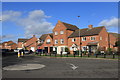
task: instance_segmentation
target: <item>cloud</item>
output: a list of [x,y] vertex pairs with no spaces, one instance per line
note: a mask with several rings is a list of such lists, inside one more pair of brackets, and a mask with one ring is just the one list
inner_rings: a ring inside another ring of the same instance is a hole
[[0,39],[4,40],[9,39],[11,39],[15,37],[15,35],[2,35],[0,38]]
[[119,19],[115,17],[111,17],[113,18],[102,20],[98,25],[106,26],[107,28],[118,27],[118,21]]
[[51,23],[46,21],[46,19],[50,17],[51,16],[46,16],[44,12],[45,11],[39,10],[36,10],[29,12],[27,17],[20,20],[19,21],[18,23],[22,26],[24,26],[25,32],[25,34],[27,37],[32,35],[35,34],[38,36],[40,36],[42,34],[47,33],[51,31],[52,31],[53,26],[52,25]]
[[3,17],[3,21],[11,21],[17,24],[18,25],[23,27],[25,31],[25,37],[30,37],[35,34],[36,35],[40,37],[41,33],[42,34],[51,32],[53,27],[51,23],[47,21],[47,17],[48,18],[52,17],[50,16],[45,15],[44,11],[42,10],[35,10],[28,12],[27,16],[23,17],[22,12],[14,11],[4,11],[3,14],[2,19]]
[[21,12],[17,11],[13,11],[11,10],[9,11],[3,11],[2,16],[2,21],[13,21],[17,20],[20,15],[21,17]]

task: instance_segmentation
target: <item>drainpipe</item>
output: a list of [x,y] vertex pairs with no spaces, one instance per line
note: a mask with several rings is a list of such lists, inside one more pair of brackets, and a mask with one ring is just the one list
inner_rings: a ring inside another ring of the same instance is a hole
[[108,48],[110,48],[110,36],[108,32]]

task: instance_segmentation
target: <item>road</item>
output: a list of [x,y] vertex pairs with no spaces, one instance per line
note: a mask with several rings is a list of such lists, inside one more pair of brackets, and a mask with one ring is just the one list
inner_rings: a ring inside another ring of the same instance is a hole
[[5,57],[3,59],[3,65],[2,63],[3,68],[8,66],[22,64],[41,64],[46,66],[44,67],[39,69],[31,70],[3,70],[2,76],[4,77],[2,78],[118,78],[118,61],[116,60],[111,60],[97,59],[93,59],[77,58],[56,58],[52,57],[52,58],[47,57],[43,57],[30,55],[27,55],[22,58],[17,58],[17,56],[13,56]]

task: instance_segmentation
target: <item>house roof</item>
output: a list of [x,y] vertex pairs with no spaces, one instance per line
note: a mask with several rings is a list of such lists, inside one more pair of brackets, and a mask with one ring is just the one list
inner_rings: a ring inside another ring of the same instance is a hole
[[40,44],[37,45],[40,46],[44,43],[40,43]]
[[79,37],[80,34],[81,38],[83,36],[87,36],[98,35],[103,28],[105,26],[100,26],[102,27],[95,27],[91,29],[87,28],[74,30],[76,31],[72,33],[69,37],[70,38],[75,37]]
[[80,29],[75,25],[69,24],[64,22],[62,22],[68,30],[73,30]]
[[20,38],[19,37],[18,42],[24,42],[28,40],[29,39]]
[[50,35],[51,38],[53,38],[53,33],[49,33],[51,34],[44,34],[38,39],[43,40],[45,40],[48,35]]
[[9,46],[14,45],[16,43],[11,43],[9,44],[7,45]]
[[117,38],[120,37],[120,34],[116,33],[110,33],[112,32],[108,33],[111,34]]

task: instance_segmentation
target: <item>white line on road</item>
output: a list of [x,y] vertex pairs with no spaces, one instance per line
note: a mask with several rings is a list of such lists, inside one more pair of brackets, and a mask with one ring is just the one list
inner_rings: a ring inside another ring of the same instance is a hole
[[78,66],[73,65],[75,64],[69,64],[73,67],[70,67],[74,70],[78,68]]

